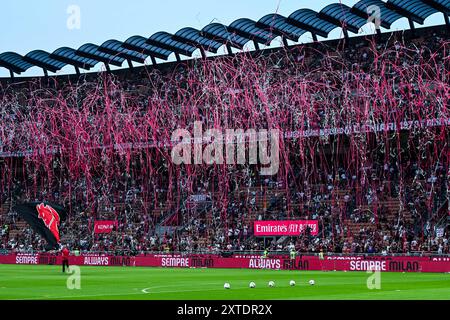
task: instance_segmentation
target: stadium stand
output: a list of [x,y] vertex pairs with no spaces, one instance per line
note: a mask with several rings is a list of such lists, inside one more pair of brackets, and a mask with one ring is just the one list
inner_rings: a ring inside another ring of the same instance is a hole
[[[43,199],[64,204],[70,208],[70,218],[61,226],[62,242],[80,250],[136,254],[153,251],[208,252],[241,251],[287,251],[293,248],[300,252],[373,253],[394,254],[449,253],[448,200],[449,194],[448,69],[449,65],[448,16],[450,5],[448,1],[361,0],[353,8],[333,3],[319,12],[301,8],[286,18],[275,13],[258,20],[240,19],[227,26],[212,23],[201,30],[185,28],[172,35],[161,31],[148,38],[134,36],[124,42],[109,40],[101,45],[85,44],[78,49],[60,48],[52,53],[33,51],[23,57],[11,52],[0,54],[0,66],[19,74],[34,66],[42,67],[47,77],[18,80],[2,79],[0,89],[2,129],[0,192],[1,249],[22,252],[43,250],[44,244],[11,209],[13,203]],[[199,119],[211,127],[218,122],[223,126],[226,118],[236,128],[264,127],[273,122],[285,132],[320,132],[286,139],[282,167],[276,176],[261,176],[257,165],[233,166],[223,170],[214,166],[173,168],[167,161],[170,151],[160,145],[170,140],[170,132]],[[256,46],[269,43],[277,36],[296,41],[305,32],[325,37],[338,26],[345,30],[345,39],[207,58],[203,51],[216,53],[221,45],[241,49],[251,40]],[[311,236],[308,232],[298,237],[258,238],[253,235],[253,221],[299,219],[319,220],[319,236]],[[367,18],[367,6],[380,5],[383,11],[382,27],[387,28],[404,16],[410,21],[411,30],[399,33],[349,38],[347,32],[357,33]],[[324,130],[373,120],[375,124],[432,121],[430,126],[366,132],[320,134]],[[80,74],[79,68],[88,70],[99,63],[121,66],[126,59],[131,68],[102,74]],[[108,235],[94,235],[93,226],[95,220],[117,220],[118,228]],[[436,12],[443,13],[446,25],[416,29],[414,23],[423,24],[427,17]],[[174,53],[178,62],[133,68],[132,61],[141,62],[148,57],[166,60]],[[68,64],[74,66],[77,74],[66,77],[48,77],[48,72],[55,72]],[[191,57],[196,49],[202,50],[204,59],[182,61],[180,55]],[[221,110],[225,106],[235,106],[231,112]],[[106,134],[106,129],[114,133],[114,140]],[[369,114],[368,105],[379,111]]]

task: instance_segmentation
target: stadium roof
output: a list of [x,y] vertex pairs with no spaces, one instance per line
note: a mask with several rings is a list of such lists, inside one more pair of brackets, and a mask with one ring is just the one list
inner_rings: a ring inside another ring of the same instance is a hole
[[327,38],[330,32],[336,28],[341,28],[346,38],[349,32],[357,34],[360,28],[366,24],[378,22],[384,28],[389,29],[394,22],[403,18],[407,19],[411,28],[415,29],[415,23],[424,24],[425,19],[431,15],[439,12],[444,15],[445,22],[450,29],[450,0],[361,0],[352,7],[339,3],[330,4],[318,12],[308,9],[299,9],[287,17],[275,13],[267,15],[256,21],[245,18],[238,19],[228,26],[218,23],[212,23],[199,30],[190,27],[184,28],[173,34],[161,31],[154,34],[148,38],[137,35],[129,38],[123,42],[116,40],[109,40],[100,45],[88,43],[82,46],[78,50],[66,47],[60,48],[51,53],[40,50],[34,50],[24,56],[13,52],[7,52],[0,54],[0,66],[9,70],[12,78],[15,74],[20,74],[32,67],[41,67],[47,77],[49,71],[55,73],[67,65],[73,66],[78,74],[80,68],[88,70],[99,63],[104,63],[108,71],[110,64],[121,67],[125,59],[132,68],[132,61],[142,63],[150,56],[153,65],[157,63],[156,58],[166,60],[173,54],[179,62],[181,54],[190,58],[196,50],[200,50],[202,56],[206,58],[206,51],[216,53],[222,46],[226,46],[228,53],[232,53],[232,47],[242,50],[247,43],[253,42],[257,51],[260,44],[269,45],[277,36],[282,38],[284,45],[288,45],[287,39],[297,42],[302,35],[309,32],[316,42],[318,35]]
[[287,18],[278,14],[269,14],[260,19],[258,22],[259,25],[266,30],[271,32],[277,35],[291,40],[297,42],[302,35],[308,31],[300,28],[294,25],[289,23]]
[[379,11],[379,17],[380,25],[386,29],[390,29],[391,25],[396,21],[404,17],[397,12],[388,8],[386,4],[380,0],[362,0],[357,3],[352,9],[354,13],[362,17],[367,16],[367,12],[369,12],[371,8],[377,8]]
[[234,33],[231,33],[226,26],[218,23],[213,23],[208,25],[201,30],[201,33],[205,36],[216,41],[226,45],[232,46],[238,49],[242,49],[246,43],[250,41],[250,39],[244,37]]
[[73,65],[76,69],[81,68],[88,70],[93,67],[98,63],[100,63],[100,61],[83,57],[77,54],[75,49],[70,48],[66,47],[62,47],[54,51],[50,56],[51,57],[62,62]]
[[123,47],[123,43],[117,40],[109,40],[105,42],[97,49],[100,51],[121,57],[130,61],[134,61],[140,63],[144,63],[146,58],[147,58],[147,55],[131,50],[127,49]]
[[187,27],[182,29],[175,33],[174,38],[179,40],[183,42],[183,41],[196,47],[203,51],[208,51],[213,53],[217,53],[217,52],[223,44],[219,42],[209,39],[203,35],[202,35],[200,31],[189,27]]

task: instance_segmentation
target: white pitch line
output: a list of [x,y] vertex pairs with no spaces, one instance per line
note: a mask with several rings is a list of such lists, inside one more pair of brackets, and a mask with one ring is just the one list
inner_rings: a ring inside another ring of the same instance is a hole
[[[198,290],[182,290],[164,291],[160,291],[152,292],[156,294],[165,293],[169,293],[194,292],[214,291],[221,290],[219,289],[200,289]],[[248,289],[246,288],[235,288],[234,290],[244,289]],[[147,288],[143,290],[147,290],[152,288]],[[151,293],[146,293],[149,294]],[[232,288],[231,290],[233,290]]]
[[[142,295],[142,293],[120,293],[116,294],[104,294],[90,295],[68,296],[61,296],[50,298],[45,299],[41,297],[26,298],[16,299],[8,299],[11,300],[43,300],[54,299],[56,300],[68,298],[79,298],[94,297],[115,296],[136,295]],[[216,288],[217,289],[210,289],[188,290],[184,290],[162,291],[158,291],[152,292],[156,294],[162,293],[166,293],[195,292],[214,291],[221,290]],[[243,287],[241,288],[236,288],[233,290],[239,290],[248,289]],[[146,288],[142,290],[149,289],[153,289],[151,288]]]
[[[11,300],[39,300],[56,299],[75,298],[96,297],[111,296],[134,295],[142,295],[143,293],[148,294],[150,293],[148,292],[143,292],[143,290],[149,291],[147,290],[151,289],[152,290],[160,288],[163,288],[176,287],[180,285],[173,285],[171,286],[163,286],[144,288],[146,289],[141,290],[141,292],[129,293],[106,294],[86,295],[79,295],[50,297],[51,296],[37,297],[28,298],[12,299],[8,299]],[[219,289],[200,289],[198,290],[186,290],[164,291],[156,291],[153,293],[168,293],[187,292],[210,291],[214,291]],[[217,283],[214,283],[210,285],[217,285]]]
[[[54,298],[47,297],[50,299],[55,299],[74,298],[94,297],[110,296],[114,296],[131,295],[140,295],[143,293],[119,293],[117,294],[105,294],[89,295],[69,296],[64,296],[52,297]],[[48,300],[41,297],[33,297],[32,298],[28,298],[12,299],[8,299],[11,300]]]
[[[150,294],[149,290],[153,290],[155,289],[175,287],[180,287],[180,284],[175,284],[177,285],[160,286],[152,287],[145,288],[140,291],[144,293],[145,294]],[[162,293],[169,292],[167,293],[174,292],[180,292],[199,291],[207,291],[218,290],[216,289],[203,289],[199,290],[189,290],[179,291],[181,290],[173,291],[157,291],[153,293]],[[208,284],[203,284],[206,285],[218,285],[218,283],[206,283]]]

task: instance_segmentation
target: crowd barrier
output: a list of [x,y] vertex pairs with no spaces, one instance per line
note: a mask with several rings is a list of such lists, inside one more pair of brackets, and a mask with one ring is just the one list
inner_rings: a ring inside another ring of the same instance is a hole
[[[224,257],[217,255],[210,255],[188,254],[184,255],[158,254],[131,256],[116,256],[104,254],[87,254],[79,256],[70,256],[70,264],[82,266],[119,266],[144,267],[191,268],[234,268],[255,269],[329,271],[362,271],[375,270],[393,272],[450,272],[450,257],[409,257],[387,256],[338,256],[328,255],[321,259],[317,256],[311,256],[303,255],[291,260],[288,256],[282,255],[263,258],[258,255],[243,255],[235,254],[229,257]],[[18,253],[0,256],[0,264],[26,264],[57,265],[61,264],[61,256],[41,253],[33,254],[22,254]]]

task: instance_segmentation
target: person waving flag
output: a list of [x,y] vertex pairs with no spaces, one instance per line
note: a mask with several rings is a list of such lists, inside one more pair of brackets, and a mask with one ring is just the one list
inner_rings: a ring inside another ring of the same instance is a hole
[[58,250],[60,247],[60,234],[59,230],[60,224],[66,217],[67,213],[66,209],[62,206],[45,202],[31,202],[29,203],[19,204],[13,207],[12,210],[18,213],[20,217],[24,219],[32,228],[36,232],[40,234],[47,242],[46,250]]

